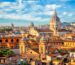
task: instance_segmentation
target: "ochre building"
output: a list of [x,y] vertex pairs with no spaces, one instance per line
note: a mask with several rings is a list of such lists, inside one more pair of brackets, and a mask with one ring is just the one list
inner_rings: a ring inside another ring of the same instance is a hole
[[19,43],[19,41],[21,37],[19,36],[9,36],[7,37],[0,37],[0,47],[3,48],[17,48]]

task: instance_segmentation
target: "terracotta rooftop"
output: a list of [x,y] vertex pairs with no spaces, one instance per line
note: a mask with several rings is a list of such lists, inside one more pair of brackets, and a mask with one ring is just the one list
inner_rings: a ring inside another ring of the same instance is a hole
[[61,32],[73,32],[71,30],[61,29],[57,31]]
[[75,36],[75,33],[66,33],[68,34],[64,34],[67,36]]
[[48,56],[49,56],[53,57],[57,55],[55,54],[48,54]]
[[64,42],[75,42],[75,40],[64,40]]
[[38,32],[53,32],[49,29],[47,28],[45,29],[37,29]]

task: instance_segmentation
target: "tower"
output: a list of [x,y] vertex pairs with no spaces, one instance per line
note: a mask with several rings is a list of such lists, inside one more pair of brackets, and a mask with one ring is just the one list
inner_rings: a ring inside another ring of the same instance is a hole
[[25,52],[25,42],[22,40],[20,40],[19,46],[20,54],[24,54]]
[[22,33],[22,38],[19,43],[19,47],[20,53],[21,55],[25,53],[26,51],[26,43],[25,43],[23,34]]
[[34,23],[32,22],[31,21],[30,27],[34,28],[32,27],[34,27]]
[[43,36],[40,40],[39,47],[39,51],[41,60],[45,60],[46,58],[46,52],[47,48],[46,41]]
[[56,10],[55,10],[50,21],[50,30],[54,31],[53,32],[53,35],[56,36],[58,35],[58,30],[61,29],[61,23],[59,17],[57,15]]
[[13,31],[14,29],[14,24],[12,22],[11,27]]

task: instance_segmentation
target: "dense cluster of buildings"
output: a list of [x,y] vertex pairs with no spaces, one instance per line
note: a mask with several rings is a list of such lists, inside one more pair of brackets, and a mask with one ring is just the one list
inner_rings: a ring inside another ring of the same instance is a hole
[[70,28],[69,26],[63,27],[61,22],[58,16],[57,15],[56,11],[54,11],[54,13],[50,21],[50,25],[48,27],[44,28],[36,27],[32,22],[29,27],[23,28],[14,27],[13,23],[10,31],[9,29],[9,32],[0,33],[1,34],[0,37],[0,48],[7,48],[11,49],[17,54],[21,56],[21,58],[25,59],[25,62],[26,60],[29,64],[34,65],[75,65],[75,64],[71,64],[74,63],[75,63],[74,60],[75,62],[75,30],[74,32],[75,28],[74,25],[72,28],[72,23]]

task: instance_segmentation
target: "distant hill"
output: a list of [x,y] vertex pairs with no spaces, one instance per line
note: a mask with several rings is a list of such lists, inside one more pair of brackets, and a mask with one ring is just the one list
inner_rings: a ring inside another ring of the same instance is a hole
[[63,22],[62,25],[63,26],[67,26],[71,24],[67,22]]

